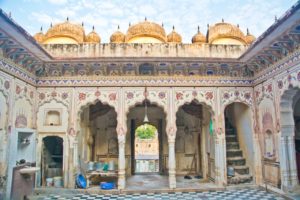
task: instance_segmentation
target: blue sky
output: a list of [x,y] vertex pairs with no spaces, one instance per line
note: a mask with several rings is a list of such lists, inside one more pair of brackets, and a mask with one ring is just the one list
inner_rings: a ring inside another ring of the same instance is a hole
[[153,21],[160,24],[163,22],[167,35],[172,29],[173,24],[177,32],[181,34],[185,43],[190,43],[192,37],[197,31],[198,24],[202,33],[206,33],[207,28],[207,24],[212,24],[220,22],[223,17],[225,21],[235,24],[239,24],[242,31],[246,32],[246,27],[257,37],[261,35],[274,21],[275,14],[278,17],[282,16],[297,0],[203,0],[0,0],[0,8],[7,12],[11,12],[12,18],[26,30],[31,34],[37,33],[42,25],[44,32],[49,28],[51,22],[54,23],[65,21],[68,16],[71,22],[84,23],[86,33],[90,32],[93,25],[101,37],[103,43],[107,43],[111,34],[120,26],[122,32],[126,33],[130,21],[132,25],[143,20],[146,16],[149,21]]

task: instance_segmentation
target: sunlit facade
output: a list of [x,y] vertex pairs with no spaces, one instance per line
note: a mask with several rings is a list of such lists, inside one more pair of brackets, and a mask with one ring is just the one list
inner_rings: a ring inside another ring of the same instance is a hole
[[[266,185],[275,191],[287,192],[298,186],[300,174],[300,119],[300,68],[299,61],[300,23],[300,6],[298,2],[256,39],[249,30],[243,31],[238,26],[224,21],[208,26],[205,34],[198,29],[191,37],[191,43],[183,43],[181,35],[177,32],[175,26],[168,34],[163,25],[147,20],[129,25],[126,34],[118,29],[111,35],[109,44],[101,42],[101,34],[94,30],[87,32],[83,25],[73,23],[68,19],[64,22],[56,24],[31,36],[1,10],[0,17],[0,139],[0,176],[3,180],[1,192],[10,197],[19,189],[14,187],[14,169],[16,162],[24,159],[38,168],[33,182],[36,188],[47,187],[50,179],[62,180],[61,187],[74,188],[77,173],[88,173],[91,163],[109,163],[109,171],[115,173],[118,190],[126,189],[127,179],[140,171],[141,166],[135,163],[135,148],[152,146],[156,153],[149,171],[168,177],[168,188],[177,189],[176,178],[188,174],[200,177],[202,183],[211,183],[218,187],[249,183],[260,186]],[[149,123],[158,130],[154,141],[140,141],[136,144],[135,133],[136,128],[144,124],[145,114],[149,119]]]

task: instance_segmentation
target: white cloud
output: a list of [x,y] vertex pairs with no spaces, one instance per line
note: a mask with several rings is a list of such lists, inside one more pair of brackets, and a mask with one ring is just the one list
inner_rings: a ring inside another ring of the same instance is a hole
[[48,0],[48,2],[53,4],[60,5],[66,4],[68,1],[69,0]]

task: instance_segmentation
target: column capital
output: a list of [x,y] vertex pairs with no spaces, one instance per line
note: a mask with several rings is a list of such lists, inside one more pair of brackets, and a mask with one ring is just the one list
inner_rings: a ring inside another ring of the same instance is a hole
[[176,135],[177,129],[176,125],[173,125],[169,126],[167,130],[168,140],[169,143],[174,142],[175,142]]
[[117,127],[116,128],[117,134],[119,139],[120,138],[125,138],[125,137],[127,130],[126,126],[122,125],[124,124],[118,123]]

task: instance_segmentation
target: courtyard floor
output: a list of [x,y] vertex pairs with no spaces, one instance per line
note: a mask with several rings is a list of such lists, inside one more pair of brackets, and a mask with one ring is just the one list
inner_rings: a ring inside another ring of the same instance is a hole
[[[137,191],[141,191],[146,192],[150,190],[162,189],[167,190],[169,189],[169,181],[168,176],[158,175],[134,175],[129,177],[128,177],[126,181],[126,189],[128,190]],[[200,189],[206,190],[215,189],[216,185],[212,183],[208,182],[203,181],[205,180],[199,179],[195,179],[193,176],[192,179],[186,179],[185,180],[183,176],[176,176],[176,188],[179,189],[197,189],[202,188]]]
[[180,192],[158,193],[144,193],[138,194],[140,193],[132,194],[99,194],[95,195],[91,194],[77,194],[65,196],[55,194],[51,195],[47,195],[47,197],[42,197],[37,199],[44,200],[77,200],[81,199],[92,200],[100,199],[127,200],[165,200],[169,199],[178,200],[209,200],[240,200],[281,200],[286,199],[280,196],[273,193],[269,193],[263,190],[259,189],[248,189],[240,189],[220,191],[195,192]]

